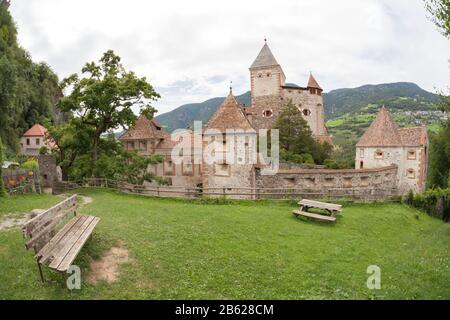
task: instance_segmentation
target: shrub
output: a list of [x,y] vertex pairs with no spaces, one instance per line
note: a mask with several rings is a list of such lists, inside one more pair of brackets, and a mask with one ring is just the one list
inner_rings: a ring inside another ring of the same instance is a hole
[[35,171],[39,166],[37,160],[29,160],[22,164],[22,168],[29,171]]
[[325,167],[328,169],[338,169],[340,168],[338,164],[335,160],[330,159],[326,159],[324,162]]
[[403,201],[409,205],[424,211],[429,215],[443,220],[447,222],[450,221],[450,189],[435,189],[433,190],[429,190],[423,193],[417,194],[414,196],[411,191]]

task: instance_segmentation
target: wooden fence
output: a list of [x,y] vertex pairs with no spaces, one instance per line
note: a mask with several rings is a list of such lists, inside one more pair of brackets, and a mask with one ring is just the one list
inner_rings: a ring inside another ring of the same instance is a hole
[[347,188],[329,189],[320,191],[294,188],[191,188],[168,186],[150,186],[134,185],[129,183],[99,178],[95,178],[74,182],[59,182],[54,185],[54,193],[57,194],[82,187],[111,188],[127,193],[139,194],[148,196],[174,198],[189,198],[193,199],[205,197],[210,198],[236,199],[257,200],[278,200],[301,199],[305,198],[310,199],[322,199],[327,198],[331,199],[365,201],[369,202],[376,201],[397,200],[399,195],[397,189],[379,189]]

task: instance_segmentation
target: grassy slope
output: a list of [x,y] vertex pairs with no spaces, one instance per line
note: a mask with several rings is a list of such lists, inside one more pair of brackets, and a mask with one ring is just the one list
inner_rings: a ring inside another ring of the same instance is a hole
[[41,195],[33,194],[26,194],[28,195],[15,196],[11,196],[7,198],[0,198],[0,218],[5,215],[12,216],[19,216],[29,212],[34,209],[43,208],[48,208],[56,204],[62,200],[61,198],[54,196],[45,194]]
[[[133,261],[122,266],[120,281],[114,284],[83,285],[82,291],[69,296],[59,275],[46,270],[46,277],[52,279],[43,286],[38,280],[37,269],[31,253],[24,252],[22,239],[19,230],[0,232],[0,298],[68,299],[135,298],[140,299],[177,298],[194,299],[198,298],[215,299],[292,299],[315,298],[323,299],[372,298],[450,298],[450,226],[412,209],[396,204],[346,206],[344,215],[334,227],[294,219],[291,214],[292,206],[280,203],[217,205],[165,199],[155,199],[95,190],[82,190],[94,198],[95,202],[83,208],[82,212],[99,216],[102,220],[93,238],[84,249],[77,262],[86,273],[89,256],[98,258],[103,251],[121,242],[129,249]],[[369,291],[366,287],[367,267],[374,264],[382,268],[382,291]]]

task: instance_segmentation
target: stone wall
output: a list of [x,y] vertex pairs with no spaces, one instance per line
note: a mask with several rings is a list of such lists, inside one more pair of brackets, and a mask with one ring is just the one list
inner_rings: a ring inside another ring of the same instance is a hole
[[41,177],[42,187],[48,188],[46,187],[52,188],[55,180],[60,180],[56,164],[56,161],[54,157],[50,155],[39,155],[38,158],[39,169]]
[[302,113],[304,118],[308,124],[314,136],[319,136],[328,135],[325,127],[324,110],[323,101],[323,97],[317,94],[311,94],[309,90],[300,88],[284,88],[282,94],[286,105],[290,99],[293,103]]
[[378,196],[380,200],[397,195],[397,186],[396,179],[398,167],[394,166],[381,168],[362,170],[337,170],[315,169],[302,169],[280,170],[277,175],[269,176],[262,176],[259,170],[256,171],[256,188],[278,188],[295,189],[298,191],[308,193],[316,193],[320,195],[326,194],[331,196],[336,195],[343,195],[347,194],[351,197],[356,191],[363,201],[366,194],[368,200],[372,200]]

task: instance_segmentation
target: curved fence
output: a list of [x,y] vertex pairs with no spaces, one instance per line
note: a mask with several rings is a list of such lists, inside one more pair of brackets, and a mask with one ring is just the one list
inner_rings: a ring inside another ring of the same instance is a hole
[[118,190],[126,193],[130,193],[156,197],[179,198],[189,198],[193,199],[202,197],[211,198],[236,199],[249,200],[293,200],[306,198],[311,199],[325,199],[325,198],[342,200],[363,201],[377,201],[398,200],[399,197],[397,189],[373,189],[347,188],[329,189],[325,191],[321,191],[293,188],[193,188],[169,186],[151,186],[135,185],[125,182],[99,178],[95,178],[74,182],[58,182],[54,184],[53,193],[58,194],[82,187],[110,188]]

